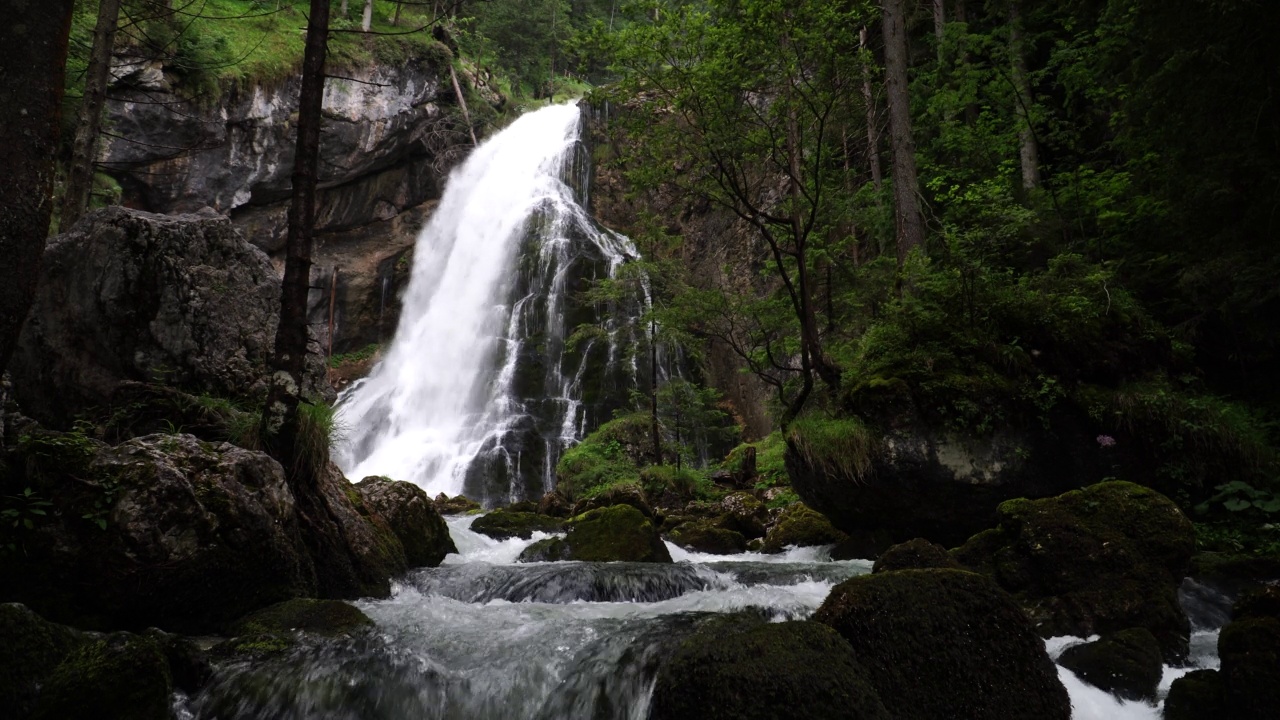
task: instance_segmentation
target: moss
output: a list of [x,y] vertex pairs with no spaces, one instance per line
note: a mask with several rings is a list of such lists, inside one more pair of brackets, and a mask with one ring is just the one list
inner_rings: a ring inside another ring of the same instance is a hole
[[763,548],[766,553],[779,553],[789,546],[808,546],[837,544],[844,539],[845,535],[833,527],[826,517],[802,504],[798,503],[784,511],[775,524],[765,536]]
[[573,501],[601,491],[608,486],[639,481],[640,467],[649,458],[652,442],[648,415],[633,414],[614,419],[603,425],[561,456],[556,468],[557,490]]
[[599,487],[576,504],[572,511],[572,515],[580,515],[590,510],[622,504],[629,505],[637,509],[647,517],[653,518],[654,512],[648,503],[646,490],[637,483],[624,482],[619,484]]
[[876,561],[873,568],[873,573],[907,569],[946,568],[960,569],[959,563],[943,548],[922,538],[918,538],[889,547]]
[[683,642],[660,669],[656,680],[650,717],[654,720],[683,720],[690,717],[706,720],[760,720],[786,717],[861,720],[887,720],[891,717],[848,644],[828,627],[811,622],[764,623],[722,620],[708,623]]
[[237,636],[258,636],[287,635],[299,631],[328,637],[344,635],[373,627],[373,621],[355,606],[342,601],[299,598],[278,603],[250,614],[232,624],[230,630]]
[[1059,658],[1058,663],[1092,685],[1127,700],[1155,700],[1157,688],[1163,672],[1162,654],[1159,643],[1151,632],[1143,628],[1133,628],[1104,636],[1097,641],[1068,647]]
[[1223,717],[1223,710],[1226,706],[1225,689],[1220,672],[1216,670],[1195,670],[1174,681],[1165,700],[1163,712],[1163,720],[1216,720]]
[[474,514],[483,510],[480,504],[462,495],[455,496],[451,498],[442,493],[433,499],[433,504],[438,512],[442,515]]
[[616,505],[591,511],[567,520],[568,534],[562,539],[545,540],[531,546],[519,557],[522,562],[550,560],[657,562],[671,562],[670,555],[651,521],[638,510],[628,505]]
[[169,704],[173,686],[167,659],[160,645],[153,638],[118,633],[82,646],[70,654],[58,667],[42,689],[32,720],[97,717],[125,720],[166,720],[170,718]]
[[559,532],[562,528],[562,521],[556,518],[525,512],[515,512],[499,508],[476,519],[471,526],[472,531],[500,540],[516,537],[529,540],[535,531],[544,532]]
[[1280,619],[1272,617],[1252,617],[1230,623],[1220,633],[1218,646],[1226,692],[1226,707],[1238,720],[1260,720],[1274,717],[1276,708],[1280,706]]
[[33,709],[40,687],[67,656],[85,641],[81,634],[65,626],[48,622],[24,606],[16,604],[0,604],[0,716],[17,718],[26,716]]
[[1150,489],[1124,482],[1107,482],[1041,500],[1011,500],[998,506],[998,531],[979,534],[953,553],[964,566],[990,573],[1002,587],[1015,594],[1045,636],[1105,634],[1139,626],[1150,630],[1160,642],[1167,660],[1176,661],[1186,656],[1189,627],[1177,601],[1176,589],[1187,572],[1194,547],[1194,527],[1170,500]]
[[740,533],[735,531],[700,523],[687,523],[671,533],[671,541],[682,547],[699,552],[722,555],[740,553],[746,550],[746,538]]
[[988,578],[961,570],[927,569],[879,573],[853,578],[835,586],[813,618],[836,629],[851,645],[889,711],[897,718],[964,718],[975,720],[1020,717],[1067,720],[1071,711],[1068,695],[1032,626],[1017,604]]
[[814,417],[804,417],[795,421],[788,430],[786,437],[787,444],[808,467],[829,476],[858,483],[870,470],[872,455],[876,444],[872,435],[861,421],[855,418],[835,419],[825,419]]

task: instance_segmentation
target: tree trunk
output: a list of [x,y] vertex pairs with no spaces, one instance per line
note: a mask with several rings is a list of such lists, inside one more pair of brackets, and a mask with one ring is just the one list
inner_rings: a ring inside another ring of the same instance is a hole
[[663,464],[661,452],[661,441],[658,408],[658,367],[656,347],[657,343],[656,336],[656,319],[650,318],[650,362],[651,366],[650,389],[651,431],[653,444],[654,464],[659,465]]
[[940,66],[943,61],[943,46],[945,34],[946,19],[945,0],[933,0],[932,5],[932,10],[934,22],[934,31],[937,47],[937,52]]
[[345,20],[348,16],[348,0],[341,0],[339,11],[340,17]]
[[468,129],[474,147],[479,145],[470,120],[469,113],[466,102],[458,81],[455,69],[451,62],[450,67],[451,80],[454,91]]
[[[881,159],[879,151],[880,136],[879,131],[879,119],[871,76],[871,68],[869,63],[863,62],[863,83],[862,90],[864,99],[868,139],[867,157],[873,184],[877,192],[876,198],[879,205],[883,182]],[[864,52],[868,52],[868,29],[864,26],[860,31],[860,46]]]
[[907,75],[908,67],[908,53],[903,0],[883,0],[884,13],[883,28],[886,64],[886,92],[888,100],[891,139],[893,148],[893,161],[896,240],[898,264],[902,266],[910,252],[918,248],[923,249],[923,222],[917,199],[917,173],[914,155]]
[[363,32],[369,32],[371,29],[373,6],[373,0],[365,0],[365,4],[362,17],[362,23],[361,28]]
[[72,0],[47,0],[39,4],[20,0],[0,0],[6,22],[0,25],[0,110],[5,118],[0,123],[0,243],[0,373],[7,366],[34,293],[52,212],[52,192],[70,24],[74,4]]
[[315,217],[317,173],[321,129],[326,49],[329,22],[330,0],[311,0],[309,21],[306,35],[297,127],[296,153],[292,178],[292,195],[289,209],[285,269],[282,287],[281,312],[275,343],[274,371],[264,412],[264,431],[273,454],[290,471],[299,469],[298,436],[298,407],[301,399],[308,341],[307,304],[310,282],[311,256]]
[[401,11],[403,6],[403,2],[397,2],[395,7],[395,11],[391,23],[394,26],[399,26]]
[[1012,62],[1012,77],[1016,95],[1016,113],[1019,119],[1019,136],[1022,185],[1025,190],[1032,190],[1038,187],[1041,181],[1037,141],[1031,125],[1032,121],[1030,110],[1033,101],[1029,75],[1026,63],[1020,1],[1014,0],[1010,4],[1009,14],[1010,28],[1010,54]]
[[85,87],[78,114],[72,155],[61,205],[59,226],[62,231],[69,229],[88,208],[96,160],[102,110],[105,103],[112,51],[119,18],[120,0],[100,0],[98,14],[85,82]]

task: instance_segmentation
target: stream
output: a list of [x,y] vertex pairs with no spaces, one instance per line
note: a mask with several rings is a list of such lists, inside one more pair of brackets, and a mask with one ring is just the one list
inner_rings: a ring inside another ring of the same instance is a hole
[[[795,548],[783,554],[719,556],[690,553],[668,543],[675,564],[557,562],[516,564],[520,551],[545,535],[497,541],[471,531],[472,516],[447,519],[460,553],[449,555],[440,567],[415,570],[400,579],[390,598],[356,603],[377,625],[376,632],[349,639],[304,642],[283,655],[257,662],[238,662],[220,667],[213,681],[198,697],[180,702],[180,717],[250,720],[406,720],[591,719],[644,720],[659,661],[711,613],[751,611],[777,621],[809,618],[837,582],[871,571],[870,561],[830,561],[826,548]],[[1160,718],[1159,706],[1122,701],[1079,681],[1071,672],[1058,668],[1078,720],[1131,720]],[[1196,667],[1216,667],[1216,630],[1200,629],[1192,639],[1192,660]],[[1053,638],[1046,645],[1053,658],[1079,638]],[[1191,668],[1166,668],[1162,691]]]

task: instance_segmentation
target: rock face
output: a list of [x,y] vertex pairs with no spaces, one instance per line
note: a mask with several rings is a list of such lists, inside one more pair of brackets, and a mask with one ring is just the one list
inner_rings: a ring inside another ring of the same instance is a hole
[[709,622],[684,642],[659,670],[649,717],[653,720],[684,720],[691,717],[709,720],[763,720],[777,718],[821,718],[835,720],[887,720],[896,717],[888,712],[860,665],[852,647],[830,628],[815,622],[751,623],[722,619]]
[[[81,409],[106,403],[121,384],[129,381],[159,382],[196,394],[241,398],[263,394],[279,316],[280,282],[266,256],[245,241],[227,220],[212,213],[169,217],[114,207],[89,213],[68,232],[51,239],[46,250],[37,294],[10,367],[17,401],[37,420],[63,426]],[[318,355],[310,362],[309,392],[324,397],[332,397]]]
[[999,527],[979,534],[952,553],[963,565],[989,574],[1018,599],[1043,636],[1104,634],[1139,627],[1154,633],[1167,660],[1175,661],[1186,656],[1190,626],[1177,601],[1177,589],[1188,569],[1195,542],[1194,527],[1170,500],[1150,489],[1124,482],[1107,482],[1042,500],[1012,500],[998,506]]
[[384,519],[403,545],[406,561],[410,567],[438,566],[447,554],[458,552],[447,525],[424,490],[413,484],[375,476],[366,478],[354,486],[365,504]]
[[275,459],[225,443],[209,443],[184,434],[144,436],[111,448],[74,433],[61,434],[36,428],[25,431],[6,460],[23,468],[21,475],[7,479],[18,487],[31,487],[57,509],[12,540],[22,545],[23,553],[0,553],[0,599],[22,601],[50,618],[90,627],[159,627],[184,632],[212,632],[229,620],[271,603],[299,596],[361,597],[388,593],[390,576],[405,569],[404,549],[385,521],[358,502],[360,496],[333,467],[301,501]]
[[568,532],[564,538],[551,538],[534,543],[521,554],[519,561],[526,562],[575,560],[609,562],[618,561],[671,563],[672,559],[651,521],[638,510],[628,505],[616,505],[611,507],[596,509],[567,521]]
[[1090,448],[1091,440],[1074,443],[1024,430],[1006,429],[985,438],[963,436],[930,427],[913,412],[905,411],[880,417],[876,425],[889,430],[869,431],[867,463],[860,471],[842,472],[835,469],[840,463],[825,463],[803,451],[806,444],[802,428],[788,435],[786,461],[794,489],[807,504],[830,518],[834,525],[855,538],[863,537],[870,554],[878,554],[890,545],[919,537],[953,548],[971,535],[994,524],[996,506],[1007,499],[1048,497],[1081,486],[1080,477],[1103,477],[1108,473],[1087,471],[1094,459],[1079,448]]
[[857,658],[891,716],[900,720],[963,718],[975,719],[1030,718],[1067,720],[1072,713],[1069,699],[1039,638],[1016,603],[988,578],[959,570],[929,569],[888,572],[852,578],[835,587],[814,616],[814,620],[832,626],[853,648]]

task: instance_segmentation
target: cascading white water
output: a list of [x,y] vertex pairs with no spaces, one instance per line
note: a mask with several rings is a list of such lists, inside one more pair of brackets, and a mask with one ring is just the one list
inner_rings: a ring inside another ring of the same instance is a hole
[[[508,500],[524,495],[519,477],[530,472],[548,479],[559,451],[582,433],[581,382],[589,353],[580,353],[575,367],[565,367],[566,274],[586,248],[610,274],[634,251],[625,238],[598,228],[581,207],[565,177],[574,167],[581,113],[575,104],[564,104],[529,113],[479,147],[452,176],[439,206],[417,241],[413,270],[396,336],[384,358],[368,378],[350,387],[340,399],[339,416],[347,437],[335,454],[340,467],[353,479],[376,474],[414,482],[432,493],[461,494],[469,467],[481,453],[503,465]],[[521,356],[540,354],[548,367],[537,391],[538,408],[531,408],[513,389]],[[517,426],[527,433],[533,424],[542,432],[536,460],[521,458],[520,443],[507,442]],[[522,272],[516,263],[521,254],[536,261],[532,272]],[[540,347],[522,347],[536,335]]]

